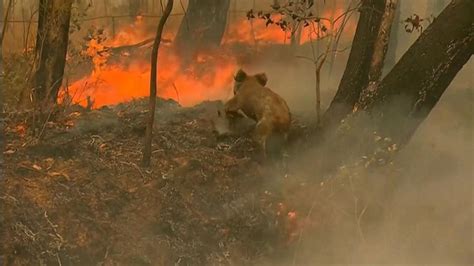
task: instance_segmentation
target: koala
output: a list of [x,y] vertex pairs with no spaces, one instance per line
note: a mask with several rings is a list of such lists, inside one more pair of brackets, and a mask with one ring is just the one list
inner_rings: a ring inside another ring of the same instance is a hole
[[225,115],[228,120],[232,122],[242,116],[241,112],[256,122],[254,133],[254,137],[261,147],[263,157],[266,158],[267,154],[267,142],[270,137],[280,139],[280,145],[286,143],[291,121],[291,117],[289,108],[285,100],[266,86],[268,79],[265,73],[259,73],[254,75],[250,75],[240,68],[234,78],[235,83],[233,89],[234,96],[230,100],[225,103],[224,108]]

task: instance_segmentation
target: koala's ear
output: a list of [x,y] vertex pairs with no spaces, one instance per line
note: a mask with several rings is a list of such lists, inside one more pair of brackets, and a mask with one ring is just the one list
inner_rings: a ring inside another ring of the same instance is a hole
[[234,78],[235,81],[240,82],[244,81],[247,77],[247,73],[245,72],[241,69],[239,69]]
[[259,83],[263,86],[265,86],[267,83],[268,79],[265,73],[259,73],[255,75],[255,77]]

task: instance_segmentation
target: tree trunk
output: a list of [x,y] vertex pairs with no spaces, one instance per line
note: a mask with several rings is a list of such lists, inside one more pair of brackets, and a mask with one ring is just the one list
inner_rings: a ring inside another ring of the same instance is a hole
[[337,92],[323,118],[323,125],[327,128],[340,122],[345,116],[351,112],[356,102],[358,101],[360,93],[368,84],[368,76],[374,50],[374,44],[378,34],[382,19],[382,15],[384,12],[385,0],[363,0],[360,10],[360,16],[354,37],[351,50],[345,71],[342,78]]
[[[2,50],[4,37],[7,29],[9,17],[11,11],[13,0],[10,0],[8,1],[7,10],[5,10],[5,14],[2,18],[3,21],[1,26],[2,32],[1,30],[0,43],[0,48]],[[1,14],[3,15],[4,10],[3,9],[3,0],[1,2],[0,10],[3,12]],[[3,55],[3,51],[1,50],[0,50],[0,54]]]
[[129,0],[129,13],[130,17],[134,17],[133,18],[143,13],[146,5],[146,2],[142,0]]
[[166,22],[172,10],[173,6],[173,0],[169,0],[164,11],[163,15],[160,20],[153,45],[151,57],[151,68],[150,85],[149,108],[148,118],[145,137],[145,142],[143,152],[143,157],[142,161],[143,165],[147,167],[150,166],[151,156],[152,140],[154,120],[155,114],[156,104],[157,82],[157,66],[158,52],[161,40],[163,29]]
[[371,114],[380,132],[391,137],[401,145],[407,142],[420,124],[428,115],[458,72],[468,61],[473,53],[474,41],[474,35],[472,21],[472,10],[474,10],[474,2],[470,0],[453,0],[425,31],[421,35],[403,56],[390,73],[382,80],[375,95],[361,106]]
[[[8,1],[8,9],[4,11],[4,9],[3,0],[2,0],[0,4],[0,9],[2,17],[3,23],[2,21],[1,27],[2,31],[1,31],[0,52],[0,71],[4,72],[3,63],[3,41],[7,23],[9,15],[9,10],[13,0]],[[4,96],[4,90],[5,88],[3,84],[3,72],[2,75],[2,79],[0,82],[0,107],[3,112]],[[1,138],[0,143],[0,147],[4,148],[3,143],[3,138]],[[2,164],[3,162],[3,155],[4,154],[0,155]],[[5,123],[0,123],[1,128],[3,131],[3,124]],[[5,15],[3,17],[3,15],[5,11]]]
[[395,13],[395,17],[393,22],[391,31],[390,36],[390,40],[388,45],[388,49],[386,57],[383,72],[385,76],[391,69],[392,69],[396,62],[396,52],[398,45],[398,36],[400,27],[401,19],[401,0],[398,0]]
[[37,62],[34,67],[33,86],[35,90],[35,95],[36,101],[43,102],[47,97],[49,101],[55,102],[62,83],[66,58],[69,34],[69,29],[71,13],[72,0],[56,1],[58,0],[40,0],[38,24],[36,43],[36,51]]
[[445,7],[446,1],[447,0],[429,0],[427,4],[427,13],[426,15],[427,17],[434,16],[436,17],[443,9]]
[[367,87],[362,90],[360,94],[359,99],[355,106],[356,110],[361,104],[362,106],[366,99],[371,97],[376,92],[378,84],[381,79],[384,61],[388,46],[390,38],[391,28],[395,14],[395,9],[397,4],[397,0],[386,0],[385,8],[378,34],[374,44],[374,49],[370,66],[369,71],[369,78]]
[[175,46],[178,50],[185,60],[189,60],[196,56],[196,53],[205,50],[217,48],[220,44],[226,28],[227,14],[231,0],[189,0],[187,10],[179,28],[179,30],[175,40]]

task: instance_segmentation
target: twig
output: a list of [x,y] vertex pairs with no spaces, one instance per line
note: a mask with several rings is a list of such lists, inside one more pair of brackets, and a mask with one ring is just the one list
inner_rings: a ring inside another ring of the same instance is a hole
[[120,161],[120,163],[127,165],[132,166],[137,170],[144,180],[145,178],[146,180],[146,177],[138,165],[132,162],[130,162]]
[[177,100],[179,104],[180,103],[180,99],[179,95],[178,90],[174,82],[172,84],[177,96]]
[[62,236],[58,233],[56,227],[57,229],[58,225],[53,224],[49,218],[46,211],[44,211],[44,216],[46,220],[51,227],[52,229],[59,241],[59,243],[57,247],[56,257],[58,264],[61,266],[62,264],[61,260],[59,256],[59,253],[63,244],[65,242]]

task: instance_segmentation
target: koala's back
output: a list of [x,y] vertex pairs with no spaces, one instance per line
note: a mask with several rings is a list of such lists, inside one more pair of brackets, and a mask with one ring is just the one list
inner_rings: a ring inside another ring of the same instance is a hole
[[285,132],[289,130],[290,122],[291,118],[288,106],[285,100],[280,96],[268,88],[256,83],[251,82],[242,85],[242,90],[240,91],[243,103],[242,106],[242,111],[248,116],[258,122],[264,118],[271,121],[274,130],[282,132]]

